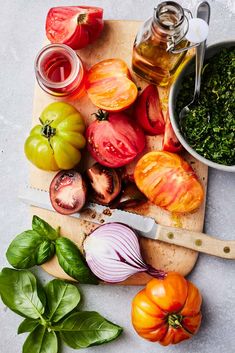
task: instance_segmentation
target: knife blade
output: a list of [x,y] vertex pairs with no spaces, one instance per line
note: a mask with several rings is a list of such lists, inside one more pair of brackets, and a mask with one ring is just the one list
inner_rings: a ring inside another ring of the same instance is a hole
[[[185,247],[197,251],[203,252],[207,254],[229,259],[235,259],[235,240],[223,240],[198,232],[196,232],[180,228],[176,228],[157,224],[153,218],[129,212],[116,209],[111,209],[107,207],[93,203],[88,203],[85,208],[84,211],[70,215],[72,217],[99,224],[114,222],[122,223],[136,230],[140,236],[155,240],[159,240],[171,244]],[[34,188],[30,186],[24,186],[20,191],[19,197],[24,203],[52,211],[55,211],[51,204],[49,194],[47,191]]]

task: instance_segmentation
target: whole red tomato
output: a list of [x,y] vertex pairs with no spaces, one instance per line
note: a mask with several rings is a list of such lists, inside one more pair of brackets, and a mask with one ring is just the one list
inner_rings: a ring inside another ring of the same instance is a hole
[[173,153],[161,151],[154,151],[146,154],[139,160],[135,168],[134,174],[134,178],[137,186],[152,203],[171,212],[190,212],[199,207],[203,201],[204,195],[204,191],[193,170],[189,164],[182,158],[178,155]]
[[194,284],[186,280],[183,276],[178,273],[173,272],[169,272],[164,279],[153,279],[147,284],[146,288],[140,291],[135,297],[132,303],[132,323],[135,329],[140,336],[150,341],[157,342],[164,346],[171,344],[176,344],[184,340],[191,338],[199,329],[201,321],[201,314],[200,310],[202,299],[200,292]]
[[95,41],[100,35],[102,31],[104,25],[103,18],[103,9],[98,7],[76,6],[69,6],[67,7],[55,7],[50,9],[47,15],[46,22],[46,33],[47,37],[51,43],[60,43],[65,44],[76,50],[86,47],[89,44]]
[[137,120],[139,124],[143,129],[144,131],[150,135],[154,135],[163,134],[165,129],[165,122],[160,103],[158,91],[156,86],[152,85],[148,85],[138,97],[135,106],[135,115]]
[[145,137],[143,132],[141,129],[129,116],[122,112],[116,113],[110,113],[99,110],[96,116],[97,119],[89,125],[86,132],[87,144],[88,149],[93,158],[101,164],[108,167],[115,168],[123,166],[132,161],[145,147]]
[[171,122],[169,116],[169,112],[168,110],[166,116],[165,131],[163,141],[163,145],[162,147],[163,151],[174,152],[176,153],[182,150],[182,146],[175,134],[173,130]]
[[94,105],[98,107],[107,111],[113,111],[117,112],[125,109],[131,105],[135,100],[137,98],[138,92],[137,88],[135,84],[131,79],[130,73],[128,68],[126,64],[123,60],[115,58],[116,59],[110,59],[104,60],[92,66],[88,73],[86,77],[85,86],[89,97]]

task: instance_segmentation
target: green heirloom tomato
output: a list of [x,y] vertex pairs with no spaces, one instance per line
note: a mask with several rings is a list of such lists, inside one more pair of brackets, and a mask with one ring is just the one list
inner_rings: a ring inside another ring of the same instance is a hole
[[76,166],[79,162],[81,158],[81,154],[80,150],[85,146],[86,142],[85,138],[83,134],[85,130],[85,124],[80,114],[75,107],[67,103],[61,102],[54,102],[46,107],[41,114],[40,119],[41,125],[37,125],[31,130],[30,134],[25,143],[24,149],[27,157],[34,165],[43,170],[54,171],[61,169],[70,169]]

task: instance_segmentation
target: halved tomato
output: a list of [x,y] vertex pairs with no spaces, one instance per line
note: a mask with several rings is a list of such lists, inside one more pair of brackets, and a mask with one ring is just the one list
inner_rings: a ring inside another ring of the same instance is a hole
[[66,7],[55,7],[50,9],[47,15],[46,22],[46,33],[47,37],[51,43],[60,43],[65,44],[76,50],[83,48],[97,39],[101,33],[103,29],[104,24],[103,19],[103,9],[98,7],[78,6],[70,6]]
[[137,97],[138,93],[137,87],[131,79],[130,73],[127,66],[125,62],[120,59],[110,59],[104,60],[92,66],[87,75],[85,85],[88,95],[94,105],[98,107],[107,111],[120,111],[125,109],[133,103]]
[[160,103],[158,90],[156,86],[152,85],[148,85],[143,91],[137,99],[135,106],[135,115],[137,120],[139,124],[143,129],[144,131],[150,135],[154,135],[163,134],[165,129],[165,122]]
[[142,152],[145,146],[145,137],[141,128],[126,114],[122,112],[116,113],[109,113],[99,110],[96,115],[97,119],[89,125],[86,131],[87,143],[88,150],[94,159],[102,165],[113,168],[124,166],[130,162],[141,152]]
[[204,191],[195,173],[189,164],[182,158],[178,155],[173,153],[160,151],[154,151],[146,154],[138,161],[134,172],[134,176],[137,187],[145,194],[148,199],[156,205],[161,207],[171,212],[189,212],[199,207],[203,200],[204,196]]
[[182,150],[182,146],[174,132],[172,126],[169,116],[169,112],[168,110],[166,116],[165,131],[163,141],[163,145],[162,147],[163,151],[174,152],[178,152]]

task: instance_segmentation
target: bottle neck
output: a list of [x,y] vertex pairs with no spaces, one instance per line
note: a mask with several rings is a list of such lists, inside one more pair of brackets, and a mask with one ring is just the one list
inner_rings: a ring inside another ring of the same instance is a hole
[[178,4],[174,2],[170,1],[160,3],[154,10],[154,13],[151,25],[152,34],[157,38],[164,42],[168,42],[173,38],[176,40],[184,36],[185,20],[185,16],[183,8]]

